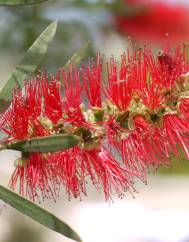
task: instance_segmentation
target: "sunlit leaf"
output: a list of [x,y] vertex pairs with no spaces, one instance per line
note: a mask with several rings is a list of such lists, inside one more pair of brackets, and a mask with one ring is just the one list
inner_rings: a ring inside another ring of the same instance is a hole
[[0,0],[0,5],[27,5],[36,4],[47,1],[48,0]]
[[14,208],[18,210],[24,214],[48,228],[57,232],[69,238],[80,242],[82,241],[78,234],[68,225],[64,222],[51,213],[31,202],[19,195],[11,191],[0,185],[0,199]]
[[68,67],[70,63],[79,64],[82,60],[86,53],[88,48],[89,48],[90,43],[89,41],[85,43],[79,50],[75,52],[72,56],[67,62],[64,66],[64,68],[68,68]]
[[54,134],[54,135],[42,137],[33,138],[29,140],[19,141],[8,145],[6,148],[10,149],[17,150],[24,152],[38,152],[43,153],[50,152],[54,152],[63,150],[68,149],[75,146],[79,143],[80,139],[78,136],[71,134]]
[[55,21],[48,26],[36,40],[30,48],[29,48],[20,64],[19,64],[13,72],[11,76],[3,88],[0,93],[0,111],[1,113],[5,109],[7,105],[3,105],[5,102],[6,104],[11,100],[12,96],[12,91],[16,85],[17,86],[21,88],[22,88],[23,84],[23,80],[25,79],[35,71],[47,52],[49,44],[53,39],[56,32],[57,26],[57,21]]

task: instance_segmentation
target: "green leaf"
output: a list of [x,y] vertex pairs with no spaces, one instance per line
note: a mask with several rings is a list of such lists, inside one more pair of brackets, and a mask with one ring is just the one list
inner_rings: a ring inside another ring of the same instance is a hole
[[27,5],[36,4],[47,1],[48,0],[0,0],[0,5]]
[[31,202],[19,195],[11,191],[0,185],[0,199],[14,208],[36,221],[50,229],[55,231],[69,238],[80,242],[82,241],[78,234],[69,226],[54,215],[37,205]]
[[89,41],[85,43],[79,50],[75,52],[72,56],[67,62],[64,66],[64,68],[68,69],[67,68],[69,67],[70,63],[79,64],[85,55],[88,48],[89,48],[90,43]]
[[73,134],[56,134],[54,135],[34,138],[29,140],[19,141],[5,146],[6,149],[11,149],[20,151],[28,153],[29,152],[37,152],[42,153],[51,152],[55,152],[63,150],[68,149],[77,145],[80,141],[80,137]]
[[52,41],[56,32],[57,26],[57,21],[55,21],[49,25],[42,33],[28,50],[25,55],[23,59],[13,72],[11,76],[3,88],[0,93],[0,112],[4,111],[6,108],[6,106],[2,104],[5,103],[10,102],[10,101],[12,97],[12,92],[14,88],[16,85],[21,88],[22,88],[23,84],[23,80],[25,79],[35,71],[40,63],[47,52],[49,43]]

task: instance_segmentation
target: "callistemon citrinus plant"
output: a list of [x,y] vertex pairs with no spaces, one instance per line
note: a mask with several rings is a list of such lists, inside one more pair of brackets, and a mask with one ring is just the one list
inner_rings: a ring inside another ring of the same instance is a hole
[[[113,56],[107,63],[100,54],[88,64],[83,64],[79,70],[74,65],[70,65],[69,70],[59,70],[55,76],[48,76],[46,72],[40,74],[35,78],[25,83],[23,90],[15,89],[10,107],[1,116],[1,129],[9,136],[2,142],[2,148],[21,150],[21,157],[15,161],[16,168],[10,180],[10,187],[14,189],[19,184],[21,194],[33,200],[48,198],[56,199],[62,185],[70,197],[82,197],[82,194],[87,194],[87,181],[91,180],[93,185],[99,190],[103,190],[106,199],[110,199],[115,192],[121,197],[126,190],[133,192],[134,179],[137,177],[146,183],[146,174],[149,169],[155,170],[160,165],[170,165],[172,156],[179,157],[184,154],[186,159],[189,159],[189,72],[188,47],[184,45],[172,50],[168,47],[154,55],[149,47],[133,51],[128,50],[122,56],[119,64]],[[67,149],[61,145],[65,139],[71,142]],[[42,141],[43,136],[51,145],[47,148]],[[53,138],[57,143],[52,142]]]

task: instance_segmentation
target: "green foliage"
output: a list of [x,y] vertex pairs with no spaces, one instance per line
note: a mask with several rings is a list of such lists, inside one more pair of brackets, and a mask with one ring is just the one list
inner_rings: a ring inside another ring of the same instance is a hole
[[[1,112],[6,108],[7,104],[11,99],[12,95],[12,91],[16,85],[20,88],[22,88],[23,84],[23,80],[25,79],[35,71],[40,63],[47,52],[49,44],[53,39],[56,32],[57,26],[57,21],[51,23],[42,33],[28,50],[25,55],[23,59],[13,72],[11,76],[3,88],[0,93],[0,101],[1,99],[0,108],[0,112]],[[6,105],[2,104],[6,103]]]
[[6,148],[10,149],[17,150],[27,153],[34,152],[44,153],[49,152],[55,152],[63,150],[68,149],[75,146],[79,143],[80,139],[78,136],[71,134],[55,134],[50,136],[40,137],[34,138],[29,140],[19,141],[8,145]]
[[25,5],[38,4],[42,2],[48,1],[46,0],[0,0],[0,5],[6,5],[4,6],[9,5]]
[[2,200],[14,208],[15,208],[24,214],[43,225],[67,237],[76,241],[80,242],[82,241],[78,234],[68,225],[62,221],[54,215],[37,205],[33,203],[13,192],[0,185],[0,199]]
[[64,66],[64,68],[68,68],[70,63],[79,64],[82,60],[84,56],[85,55],[88,48],[89,48],[90,43],[89,41],[85,43],[79,50],[75,52],[72,56],[67,62]]

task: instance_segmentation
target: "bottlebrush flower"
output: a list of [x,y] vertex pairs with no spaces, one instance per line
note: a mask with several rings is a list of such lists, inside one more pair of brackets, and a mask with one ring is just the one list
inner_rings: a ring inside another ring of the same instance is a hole
[[[76,197],[82,198],[82,194],[87,195],[87,184],[89,180],[100,191],[104,192],[106,200],[111,199],[115,192],[121,198],[126,190],[132,193],[135,177],[146,183],[148,170],[156,170],[160,165],[171,166],[171,156],[179,158],[184,155],[189,161],[189,73],[188,46],[179,46],[174,50],[167,46],[155,56],[149,47],[130,52],[129,48],[121,57],[120,65],[113,56],[108,63],[107,61],[104,69],[103,59],[100,55],[88,65],[83,64],[80,70],[71,64],[68,70],[59,70],[55,77],[42,73],[24,84],[23,91],[15,89],[10,107],[0,117],[0,127],[8,136],[2,147],[21,150],[21,157],[15,161],[16,168],[10,181],[11,188],[15,189],[20,182],[19,192],[33,200],[52,198],[56,200],[63,185],[69,198]],[[59,137],[56,149],[44,148],[41,139],[49,137]],[[62,150],[60,140],[66,135],[77,137],[73,145],[66,144],[66,149]],[[34,149],[33,144],[42,144]]]
[[44,100],[44,115],[52,121],[52,123],[57,124],[57,123],[62,117],[62,110],[63,106],[60,93],[60,83],[58,82],[59,78],[60,77],[54,78],[52,75],[50,78],[50,82],[48,82],[48,77],[46,73],[46,71],[43,76],[41,81],[42,85],[42,89]]
[[92,107],[96,107],[101,108],[102,104],[101,97],[101,88],[102,70],[102,58],[99,53],[97,56],[96,63],[93,59],[92,62],[92,64],[87,66],[83,65],[83,81],[85,85],[85,88],[88,99],[91,106]]
[[124,192],[130,189],[133,185],[132,177],[132,173],[127,169],[122,167],[119,163],[105,147],[98,148],[90,147],[89,146],[84,148],[76,147],[69,150],[65,152],[59,152],[55,157],[55,162],[59,168],[58,170],[57,176],[60,177],[60,180],[64,185],[69,196],[69,198],[74,197],[81,197],[81,193],[87,194],[87,188],[86,190],[87,180],[88,176],[91,180],[93,185],[100,191],[104,191],[105,196],[106,200],[110,199],[114,190],[118,195],[118,196],[122,197]]
[[60,183],[58,179],[55,175],[54,167],[50,163],[50,158],[48,154],[33,153],[29,154],[22,154],[22,157],[16,160],[15,163],[16,168],[10,180],[9,185],[11,189],[15,189],[19,182],[19,193],[24,196],[25,196],[34,201],[36,200],[39,201],[43,200],[46,198],[50,198],[55,201],[59,194],[60,187]]
[[64,118],[66,121],[78,126],[83,126],[88,125],[85,119],[85,117],[82,111],[81,107],[82,103],[81,96],[83,90],[82,86],[80,82],[80,73],[75,69],[77,68],[72,68],[72,66],[71,65],[67,74],[64,69],[62,72],[63,84],[65,97],[63,101],[63,106],[65,114],[66,117]]
[[106,87],[104,91],[108,99],[121,111],[123,111],[127,109],[130,103],[134,89],[133,87],[134,83],[128,79],[132,78],[134,78],[130,76],[130,72],[133,73],[130,70],[131,66],[127,65],[126,60],[126,56],[124,55],[123,54],[121,64],[121,68],[119,69],[118,70],[116,62],[113,56],[110,60],[110,63],[107,64],[108,80],[108,88]]
[[[178,4],[177,5],[169,4],[165,2],[151,1],[148,0],[146,1],[130,0],[128,4],[134,8],[141,6],[141,11],[136,14],[127,16],[124,12],[122,14],[114,13],[115,24],[118,30],[127,36],[131,36],[134,40],[139,41],[152,43],[153,42],[157,43],[165,41],[174,42],[188,40],[189,36],[189,27],[188,29],[189,21],[189,8],[185,7]],[[125,8],[127,8],[126,3],[128,2],[123,0],[123,5],[125,4]]]

